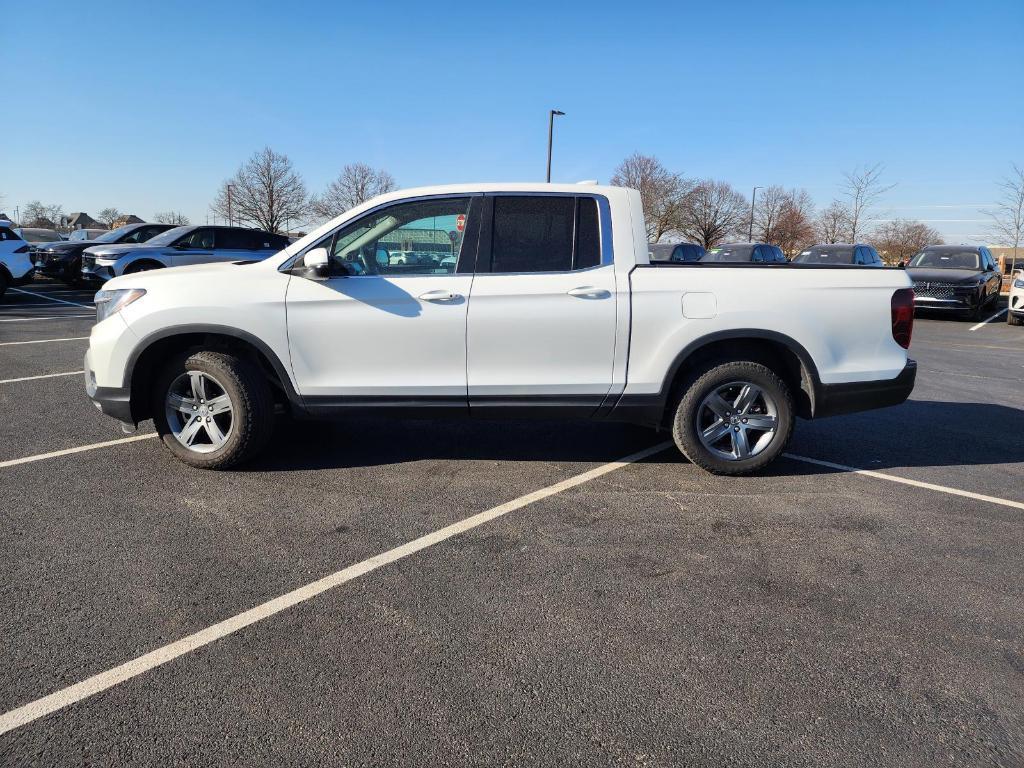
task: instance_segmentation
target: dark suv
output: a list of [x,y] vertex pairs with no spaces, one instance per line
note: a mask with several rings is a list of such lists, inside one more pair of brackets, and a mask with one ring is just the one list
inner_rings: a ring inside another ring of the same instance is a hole
[[884,267],[884,262],[872,246],[863,244],[835,243],[833,244],[818,244],[803,250],[793,259],[793,263],[810,264],[853,265]]
[[927,247],[914,256],[907,266],[907,271],[914,283],[915,305],[918,309],[957,311],[974,320],[979,319],[986,308],[994,306],[999,301],[1002,279],[994,259],[985,246],[963,246],[937,245]]
[[778,246],[762,243],[727,243],[711,248],[699,261],[704,262],[740,262],[774,264],[787,263],[786,257]]
[[651,261],[663,261],[681,263],[687,263],[700,261],[706,250],[698,244],[686,243],[650,243],[649,248],[649,256]]
[[84,239],[55,242],[37,246],[33,255],[37,273],[71,284],[77,284],[81,278],[81,261],[84,250],[92,246],[106,244],[132,244],[143,243],[157,235],[175,227],[170,224],[137,223],[126,225],[104,233],[93,240]]

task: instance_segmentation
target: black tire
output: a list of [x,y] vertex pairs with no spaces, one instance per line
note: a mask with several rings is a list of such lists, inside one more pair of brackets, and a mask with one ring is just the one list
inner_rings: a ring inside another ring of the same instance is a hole
[[[791,438],[795,417],[792,396],[785,382],[769,368],[761,363],[750,361],[725,361],[711,364],[696,372],[686,381],[678,399],[673,420],[673,437],[678,448],[691,462],[714,474],[725,475],[741,475],[755,472],[767,466],[781,454]],[[775,405],[777,424],[774,435],[766,445],[749,458],[723,458],[705,446],[700,437],[698,423],[700,406],[705,399],[717,389],[734,382],[753,383],[771,397]]]
[[4,268],[0,268],[0,296],[2,298],[10,284],[10,280]]
[[[233,467],[251,458],[264,448],[274,429],[274,405],[271,390],[265,374],[253,363],[228,353],[206,350],[178,356],[162,369],[155,381],[152,404],[155,427],[164,444],[178,459],[193,467],[218,470]],[[172,383],[183,374],[191,371],[197,371],[211,376],[220,384],[231,403],[231,423],[222,447],[205,453],[200,453],[183,445],[175,435],[167,420],[166,401]]]
[[1007,321],[1008,325],[1015,326],[1020,326],[1024,325],[1024,316],[1016,315],[1008,310],[1007,315]]

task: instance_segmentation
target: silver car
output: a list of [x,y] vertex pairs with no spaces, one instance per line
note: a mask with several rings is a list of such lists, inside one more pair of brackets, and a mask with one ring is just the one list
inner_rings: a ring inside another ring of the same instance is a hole
[[154,269],[218,262],[262,260],[287,247],[289,242],[286,236],[255,229],[223,226],[192,225],[171,229],[141,244],[120,244],[90,247],[84,251],[81,269],[83,279],[93,283],[102,283],[117,276]]

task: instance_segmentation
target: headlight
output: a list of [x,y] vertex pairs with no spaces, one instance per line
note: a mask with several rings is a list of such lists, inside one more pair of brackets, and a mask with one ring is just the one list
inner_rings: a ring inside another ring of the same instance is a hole
[[1015,279],[1013,282],[1013,286],[1016,288],[1024,288],[1024,279]]
[[97,323],[115,314],[133,302],[141,298],[146,294],[145,289],[129,289],[103,290],[96,293],[94,298],[97,316]]

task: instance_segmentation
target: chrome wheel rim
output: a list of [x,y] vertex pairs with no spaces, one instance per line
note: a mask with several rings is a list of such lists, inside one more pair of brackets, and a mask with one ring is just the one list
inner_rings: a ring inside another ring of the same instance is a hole
[[174,438],[186,449],[199,453],[210,453],[222,447],[230,437],[233,421],[233,406],[224,386],[210,374],[199,371],[187,371],[174,379],[169,388],[165,400],[165,407],[167,423]]
[[718,458],[730,461],[740,461],[749,459],[765,451],[777,435],[779,423],[777,404],[770,394],[761,387],[751,382],[734,381],[717,387],[701,401],[696,413],[696,429],[702,445]]

